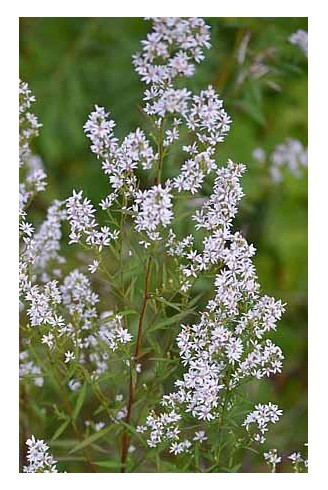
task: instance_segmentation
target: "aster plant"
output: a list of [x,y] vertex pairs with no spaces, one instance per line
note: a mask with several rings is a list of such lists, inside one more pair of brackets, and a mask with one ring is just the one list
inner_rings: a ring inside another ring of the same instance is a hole
[[[20,82],[20,232],[21,350],[20,357],[21,403],[27,412],[37,397],[44,405],[37,415],[40,419],[52,417],[53,422],[42,440],[35,440],[28,419],[23,417],[22,428],[28,449],[23,455],[25,472],[45,472],[70,471],[70,462],[75,456],[85,463],[85,471],[119,471],[124,472],[187,471],[198,472],[243,471],[242,463],[246,451],[259,452],[274,469],[281,460],[276,451],[266,447],[269,430],[282,417],[282,409],[271,401],[253,402],[248,386],[282,372],[283,352],[270,338],[284,312],[285,304],[261,291],[253,261],[256,250],[233,225],[243,195],[241,180],[247,166],[232,160],[220,162],[220,146],[228,135],[232,122],[219,95],[209,86],[195,94],[185,86],[210,47],[210,30],[202,18],[150,18],[151,30],[133,59],[135,69],[144,85],[143,104],[144,129],[138,128],[120,140],[115,133],[116,124],[108,109],[95,105],[84,126],[86,136],[108,182],[108,194],[102,197],[97,209],[81,190],[75,189],[65,202],[54,201],[48,210],[46,219],[37,229],[27,220],[28,209],[36,194],[46,188],[46,176],[41,161],[31,151],[30,140],[38,134],[40,123],[29,110],[34,99],[26,83]],[[70,250],[78,254],[82,266],[71,270],[61,251],[63,224],[68,228]],[[52,452],[58,450],[59,471],[53,458],[47,454],[46,437]],[[56,403],[46,403],[41,395],[46,386]],[[175,155],[174,174],[169,175],[165,165]],[[188,219],[188,233],[183,236],[181,223]]]

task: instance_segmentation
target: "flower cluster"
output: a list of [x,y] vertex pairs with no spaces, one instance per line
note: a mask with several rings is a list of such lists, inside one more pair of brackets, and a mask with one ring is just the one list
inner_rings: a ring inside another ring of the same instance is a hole
[[30,147],[30,140],[39,134],[39,129],[42,125],[38,121],[37,117],[32,113],[30,112],[31,104],[36,101],[27,83],[20,80],[19,83],[19,123],[20,127],[19,140],[19,163],[20,167],[29,162],[32,157],[32,153]]
[[[265,336],[276,327],[276,322],[281,318],[284,308],[283,303],[267,296],[260,296],[256,274],[251,259],[255,251],[238,232],[231,234],[231,219],[237,211],[236,205],[242,194],[238,180],[242,168],[230,161],[227,169],[220,169],[213,195],[197,215],[198,226],[214,234],[206,237],[204,255],[209,258],[205,262],[200,254],[185,251],[193,242],[192,237],[188,237],[173,247],[171,242],[171,253],[184,255],[192,261],[189,271],[196,276],[198,271],[206,269],[208,263],[217,264],[221,267],[214,280],[216,295],[208,302],[207,310],[201,314],[200,321],[192,325],[182,325],[177,340],[182,363],[187,369],[182,379],[175,381],[176,391],[168,395],[164,395],[161,403],[165,412],[146,420],[145,428],[151,432],[147,443],[155,444],[169,439],[166,434],[173,430],[179,442],[176,422],[167,427],[166,432],[161,431],[162,420],[169,410],[179,415],[184,412],[189,413],[198,420],[210,421],[220,417],[227,393],[233,391],[243,379],[251,377],[260,378],[281,372],[283,355],[281,349]],[[276,406],[268,404],[270,420],[275,421],[273,413]],[[212,240],[212,255],[207,255]],[[261,436],[253,438],[262,443]],[[250,416],[248,422],[255,421]],[[261,427],[265,433],[266,426]],[[178,427],[181,433],[183,427]]]
[[171,196],[169,192],[170,188],[168,185],[164,188],[160,184],[154,186],[148,190],[142,191],[138,191],[133,209],[135,215],[136,229],[138,231],[146,231],[148,235],[151,239],[157,239],[157,234],[152,233],[160,226],[166,227],[170,223],[173,218]]
[[[302,456],[300,452],[295,452],[288,456],[288,458],[292,463],[294,470],[294,472],[302,472],[307,471],[308,465],[308,460]],[[304,445],[307,446],[307,444]]]
[[211,171],[216,169],[216,165],[214,160],[211,156],[213,152],[210,148],[205,151],[197,153],[191,158],[190,158],[183,163],[180,174],[173,179],[173,187],[179,192],[184,191],[188,191],[194,194],[201,188],[206,174],[209,174]]
[[[122,212],[134,216],[136,231],[146,233],[148,239],[139,241],[147,248],[150,241],[157,241],[163,238],[163,229],[169,225],[174,217],[174,192],[186,191],[194,194],[201,189],[205,176],[217,168],[213,155],[218,144],[222,142],[229,131],[231,120],[223,107],[222,101],[211,86],[195,95],[185,88],[175,87],[174,83],[179,76],[192,76],[195,70],[194,62],[199,63],[203,58],[203,48],[209,48],[209,28],[202,19],[152,18],[153,30],[143,43],[143,52],[134,56],[134,64],[137,72],[149,87],[144,91],[145,111],[153,122],[156,133],[157,152],[152,146],[144,132],[139,128],[127,135],[121,144],[115,136],[114,129],[116,125],[104,108],[96,105],[84,126],[85,133],[91,142],[91,149],[102,162],[103,171],[108,176],[112,192],[99,203],[103,210],[108,210],[121,194],[123,203]],[[179,128],[183,123],[193,139],[192,143],[182,147],[189,156],[182,165],[179,174],[162,184],[159,180],[163,159],[168,147],[179,139]],[[94,217],[95,210],[88,201],[84,200],[78,195],[74,195],[68,203],[68,215],[72,226],[71,241],[77,241],[82,231],[93,236],[96,225]],[[157,178],[154,185],[147,189],[140,189],[137,173],[140,169],[149,170],[157,166]],[[77,212],[77,199],[81,203]],[[70,209],[73,204],[73,217]]]
[[299,47],[303,52],[306,57],[308,57],[308,34],[305,30],[299,29],[289,37],[289,42],[295,45],[299,46]]
[[193,96],[191,107],[186,116],[186,120],[188,129],[196,134],[198,141],[202,144],[204,144],[210,148],[214,148],[218,144],[224,141],[224,139],[230,129],[231,119],[223,108],[223,102],[215,92],[212,86],[208,86],[207,90],[202,90],[199,95]]
[[44,383],[44,379],[40,367],[35,364],[29,357],[29,352],[26,350],[19,353],[19,379],[27,378],[32,379],[34,383],[34,385],[38,387],[42,387]]
[[267,158],[265,151],[261,148],[256,148],[253,152],[253,158],[257,161],[262,164],[268,161],[271,180],[275,183],[280,183],[283,179],[283,175],[282,171],[283,167],[287,167],[289,171],[296,177],[299,178],[302,173],[301,171],[302,167],[307,167],[308,163],[308,154],[307,150],[300,141],[288,137],[285,142],[276,146],[272,153]]
[[[98,295],[93,292],[89,279],[78,270],[73,270],[64,278],[60,267],[66,260],[60,255],[61,225],[63,220],[68,219],[72,229],[70,238],[72,242],[80,240],[82,235],[86,235],[86,243],[100,250],[119,235],[116,231],[110,232],[108,227],[98,228],[94,218],[94,209],[90,202],[82,197],[82,193],[73,192],[73,196],[67,200],[66,209],[63,202],[54,201],[48,209],[47,217],[37,230],[26,220],[26,209],[36,193],[45,189],[44,180],[45,176],[40,159],[30,153],[29,140],[38,134],[39,123],[28,111],[34,99],[26,84],[20,82],[20,165],[26,170],[23,182],[20,186],[20,212],[21,216],[20,229],[21,240],[20,259],[20,274],[21,310],[27,315],[30,325],[41,330],[41,343],[51,351],[61,344],[65,349],[63,361],[69,363],[75,360],[83,364],[88,360],[91,367],[91,376],[95,378],[108,369],[108,350],[115,351],[120,345],[131,341],[132,337],[121,325],[121,317],[117,316],[113,321],[103,324],[102,315],[98,316],[96,305],[99,300]],[[32,379],[36,386],[43,386],[44,378],[41,368],[33,362],[27,345],[25,350],[20,353],[20,380]],[[71,390],[76,391],[82,386],[79,379],[73,378],[67,382]],[[100,265],[94,261],[93,269]]]
[[275,473],[276,469],[276,465],[281,462],[282,458],[278,454],[277,449],[273,449],[266,452],[265,451],[263,455],[265,460],[271,467],[272,474],[273,473]]
[[95,209],[89,199],[83,197],[83,191],[76,192],[74,189],[72,196],[68,198],[66,202],[67,218],[71,227],[70,240],[69,244],[80,242],[83,235],[86,237],[84,242],[93,247],[97,247],[100,252],[103,247],[109,246],[111,240],[116,240],[120,234],[118,230],[111,231],[107,225],[100,228],[94,217]]
[[209,28],[201,18],[192,18],[184,19],[172,17],[164,18],[156,17],[151,19],[153,23],[153,31],[147,35],[147,39],[142,41],[143,49],[141,53],[137,53],[133,58],[134,66],[142,81],[146,83],[161,86],[170,84],[177,76],[189,77],[193,75],[195,70],[194,63],[198,63],[204,59],[203,48],[210,48],[210,41]]
[[[170,193],[188,191],[193,195],[200,191],[206,174],[216,170],[213,192],[194,213],[195,229],[203,231],[202,246],[195,247],[196,235],[189,235],[179,240],[171,224],[165,245],[168,255],[178,258],[181,290],[186,293],[202,271],[211,271],[215,276],[214,283],[215,295],[208,303],[205,311],[199,312],[200,320],[192,325],[182,325],[176,340],[185,371],[181,379],[175,381],[175,391],[162,397],[162,413],[152,412],[139,430],[149,432],[148,444],[153,447],[167,440],[171,445],[171,450],[175,455],[188,450],[191,444],[190,433],[184,433],[184,413],[189,414],[199,421],[210,421],[221,418],[226,399],[244,378],[260,378],[281,372],[283,356],[281,349],[268,338],[268,334],[276,328],[276,323],[282,316],[284,305],[268,296],[261,296],[255,269],[252,260],[256,249],[238,232],[232,233],[232,220],[236,215],[243,191],[239,180],[247,167],[229,160],[226,166],[218,168],[214,156],[217,145],[223,141],[230,128],[231,120],[224,110],[222,102],[211,86],[194,96],[186,90],[174,89],[173,80],[179,74],[170,70],[174,50],[170,52],[162,65],[155,64],[157,39],[156,34],[161,24],[161,31],[166,32],[166,23],[162,20],[156,20],[153,33],[148,37],[143,54],[136,56],[134,60],[137,71],[150,88],[145,91],[146,112],[155,119],[155,126],[163,130],[163,121],[167,122],[173,118],[172,140],[179,138],[178,127],[184,121],[190,134],[194,137],[193,143],[182,148],[190,157],[183,163],[180,174],[170,181]],[[163,210],[158,202],[150,201],[149,196],[154,196],[155,188],[140,192],[141,202],[147,202],[147,217],[141,204],[137,210],[139,214],[137,231],[151,229],[155,233],[159,224],[169,225],[174,220],[169,211],[171,200],[168,195]],[[159,221],[164,211],[166,218],[165,223]]]
[[[308,460],[303,457],[300,452],[295,452],[287,457],[287,460],[290,460],[292,464],[294,473],[307,472],[308,464]],[[282,456],[278,454],[277,449],[272,449],[267,452],[264,452],[263,455],[265,460],[271,467],[271,471],[272,473],[276,472],[276,465],[282,462],[283,460]],[[304,444],[306,446],[308,445]]]
[[43,282],[50,281],[50,275],[46,272],[51,266],[53,275],[57,276],[61,276],[60,266],[66,261],[60,254],[60,241],[62,237],[61,224],[66,218],[66,213],[63,207],[63,202],[55,200],[48,209],[46,220],[40,226],[38,230],[34,233],[34,229],[26,229],[22,230],[25,236],[23,236],[24,246],[22,253],[22,259],[24,262],[24,268],[28,265],[33,266],[33,274],[39,274]]
[[113,129],[116,124],[113,120],[109,118],[110,114],[106,112],[104,108],[96,105],[94,110],[89,116],[87,121],[84,126],[85,133],[92,143],[91,150],[103,161],[102,166],[105,174],[109,176],[109,181],[116,193],[124,185],[126,191],[133,193],[136,186],[136,182],[133,173],[139,164],[145,170],[150,169],[156,161],[158,156],[153,150],[143,131],[139,128],[129,134],[120,146],[118,139],[114,135]]
[[100,327],[98,331],[98,337],[109,346],[109,347],[113,352],[117,349],[119,344],[126,344],[132,340],[132,336],[125,327],[123,329],[122,316],[120,315],[114,315],[113,312],[103,312],[100,317],[101,323]]
[[23,471],[25,473],[58,473],[56,465],[57,461],[48,452],[49,446],[42,440],[36,439],[33,434],[30,439],[27,439],[26,444],[28,446],[27,455],[28,466],[24,466]]
[[[259,404],[255,406],[255,410],[249,413],[243,423],[243,426],[245,426],[247,431],[250,433],[253,440],[260,443],[264,443],[266,439],[265,434],[268,430],[268,423],[276,423],[280,418],[282,414],[282,410],[279,409],[278,406],[273,404],[270,401],[269,404]],[[256,426],[254,430],[254,425]]]

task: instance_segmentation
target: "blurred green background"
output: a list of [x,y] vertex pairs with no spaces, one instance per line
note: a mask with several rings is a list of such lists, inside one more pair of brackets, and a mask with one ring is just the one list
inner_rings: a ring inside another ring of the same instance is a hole
[[[288,43],[288,37],[298,29],[307,30],[307,18],[205,18],[212,30],[212,47],[194,77],[187,82],[188,88],[197,91],[211,83],[223,98],[225,107],[234,122],[230,133],[220,148],[216,159],[223,163],[229,158],[246,163],[248,170],[243,182],[245,194],[236,225],[255,246],[258,250],[255,260],[263,291],[287,302],[286,312],[274,339],[283,349],[285,356],[285,367],[282,375],[261,383],[260,389],[253,393],[257,401],[276,400],[286,414],[274,429],[271,439],[272,447],[283,448],[285,452],[302,449],[303,443],[307,441],[307,179],[305,173],[299,180],[286,172],[283,183],[276,185],[270,184],[267,167],[261,167],[253,160],[252,151],[257,147],[263,147],[269,153],[288,136],[298,139],[307,146],[307,59],[298,47]],[[82,127],[95,104],[106,106],[117,123],[117,136],[122,137],[144,123],[141,111],[143,86],[134,71],[131,62],[131,55],[140,49],[140,40],[144,38],[149,30],[149,23],[140,18],[20,18],[20,77],[29,84],[37,100],[33,108],[43,125],[40,136],[34,141],[34,151],[42,157],[48,176],[48,191],[41,194],[33,211],[37,220],[43,218],[47,207],[54,198],[64,199],[70,195],[73,188],[82,190],[96,203],[108,193],[107,179],[103,176],[100,165],[90,151]],[[244,64],[238,64],[239,47],[245,36],[249,39]],[[259,76],[258,66],[265,66],[265,73]],[[173,161],[167,169],[169,176],[172,169]],[[253,471],[261,471],[260,466]]]

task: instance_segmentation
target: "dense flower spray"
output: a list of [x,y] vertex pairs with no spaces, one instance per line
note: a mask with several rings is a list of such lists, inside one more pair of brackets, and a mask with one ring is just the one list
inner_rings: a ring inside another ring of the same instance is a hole
[[[20,82],[20,164],[23,170],[20,197],[21,264],[20,268],[21,306],[31,338],[23,338],[20,371],[21,379],[31,378],[39,389],[47,382],[42,368],[31,359],[29,348],[37,340],[46,351],[46,361],[56,373],[60,394],[67,386],[75,409],[65,395],[62,401],[69,413],[64,419],[54,438],[70,425],[79,443],[73,451],[83,448],[85,458],[93,472],[94,466],[83,438],[95,440],[111,429],[117,435],[119,467],[124,472],[138,451],[129,439],[141,440],[144,451],[163,451],[167,458],[190,455],[199,471],[198,452],[204,446],[212,456],[211,464],[204,459],[202,465],[206,470],[221,469],[222,432],[234,437],[229,450],[265,444],[270,425],[277,423],[283,412],[275,403],[245,403],[245,383],[281,373],[284,355],[270,337],[286,308],[281,301],[262,293],[253,262],[256,249],[233,225],[243,194],[241,180],[247,166],[229,159],[224,165],[219,158],[219,147],[229,133],[232,122],[219,95],[211,85],[195,94],[182,84],[192,76],[210,46],[210,29],[201,18],[157,18],[150,18],[153,28],[142,43],[141,51],[133,56],[133,66],[145,85],[143,111],[150,129],[137,128],[120,141],[115,134],[116,123],[106,108],[95,105],[84,126],[84,131],[108,181],[109,192],[99,202],[99,209],[78,189],[63,202],[55,201],[49,207],[46,220],[36,230],[27,220],[27,209],[35,194],[45,189],[46,177],[39,159],[31,154],[30,138],[37,136],[40,125],[29,109],[33,99],[27,84]],[[169,383],[151,392],[158,379],[148,367],[155,358],[156,344],[151,335],[161,328],[169,341],[156,360],[174,364]],[[290,139],[285,146],[281,145],[270,158],[276,170],[286,163],[293,172],[306,163],[303,149]],[[56,471],[55,461],[47,455],[48,445],[30,438],[27,472]],[[69,246],[83,249],[83,268],[69,270],[59,248],[64,220],[69,224]],[[84,434],[75,421],[86,396],[88,386],[97,404],[94,421],[84,420]],[[200,308],[194,288],[202,277],[211,281],[209,297]],[[176,147],[180,152],[172,174],[168,177],[166,162]],[[186,208],[190,222],[187,236],[181,230],[181,202]],[[274,469],[280,460],[275,449],[264,454],[265,459]],[[133,267],[143,273],[143,285],[138,285]],[[178,310],[177,316],[168,315],[166,307]],[[234,466],[232,454],[228,465]]]
[[[260,378],[281,372],[283,356],[281,349],[268,338],[284,310],[283,304],[275,299],[261,294],[252,260],[255,250],[240,233],[232,231],[233,219],[237,212],[239,202],[243,195],[240,179],[246,167],[229,160],[226,166],[218,168],[214,155],[217,148],[230,130],[231,120],[223,107],[222,101],[211,86],[194,96],[187,88],[176,88],[177,79],[193,76],[196,64],[204,58],[203,50],[210,47],[209,27],[200,19],[154,18],[153,30],[142,44],[142,52],[135,55],[133,60],[137,72],[147,87],[144,93],[145,111],[158,129],[158,151],[152,148],[145,135],[139,128],[119,143],[113,132],[115,125],[104,108],[96,106],[85,125],[85,130],[92,143],[91,149],[102,161],[103,170],[108,176],[113,191],[101,205],[107,209],[120,193],[124,195],[126,207],[135,221],[135,231],[146,234],[146,239],[141,242],[147,249],[152,241],[164,241],[168,255],[179,259],[178,272],[183,292],[187,292],[200,274],[208,270],[215,273],[214,287],[215,293],[197,323],[182,325],[177,340],[182,364],[186,370],[182,378],[175,381],[176,390],[163,397],[161,404],[163,408],[160,413],[152,412],[137,430],[149,432],[148,444],[153,447],[164,441],[169,441],[171,453],[178,454],[189,450],[196,435],[185,429],[185,415],[191,414],[198,421],[222,420],[224,409],[229,410],[231,403],[226,407],[228,397],[232,398],[240,383],[246,379]],[[193,215],[196,231],[202,229],[204,233],[201,250],[195,247],[193,235],[178,239],[174,230],[174,200],[183,191],[196,195],[201,189],[206,176],[215,171],[216,175],[212,194]],[[187,155],[179,174],[166,181],[160,181],[165,153],[171,144],[179,140],[179,130],[184,124],[193,138],[189,145],[183,145],[183,150]],[[261,434],[267,430],[267,421],[277,422],[282,412],[274,405],[268,405],[268,416],[259,417],[259,408],[249,415],[245,424],[248,429],[252,421],[257,421]],[[158,168],[156,183],[151,188],[140,190],[135,172],[139,166],[144,169]],[[259,442],[266,440],[262,434],[253,437]]]

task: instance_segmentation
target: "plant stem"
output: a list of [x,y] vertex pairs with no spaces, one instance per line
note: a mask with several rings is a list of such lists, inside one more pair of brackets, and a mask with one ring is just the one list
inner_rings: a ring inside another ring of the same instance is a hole
[[157,175],[155,179],[155,184],[158,185],[161,183],[161,173],[163,164],[164,154],[163,138],[164,136],[164,120],[162,120],[162,121],[159,128],[159,134],[158,153],[159,157],[158,158],[158,164]]
[[[148,260],[148,264],[147,269],[145,282],[143,302],[139,320],[138,328],[138,332],[134,360],[136,364],[141,354],[141,349],[142,331],[144,318],[147,305],[149,298],[149,290],[151,275],[152,257],[150,256]],[[129,393],[127,413],[125,421],[128,425],[130,423],[132,412],[132,406],[134,401],[134,397],[136,384],[136,380],[133,374],[133,368],[131,365],[130,370]],[[128,450],[128,436],[127,431],[125,428],[122,436],[121,453],[121,472],[125,472],[125,464],[127,456]]]

